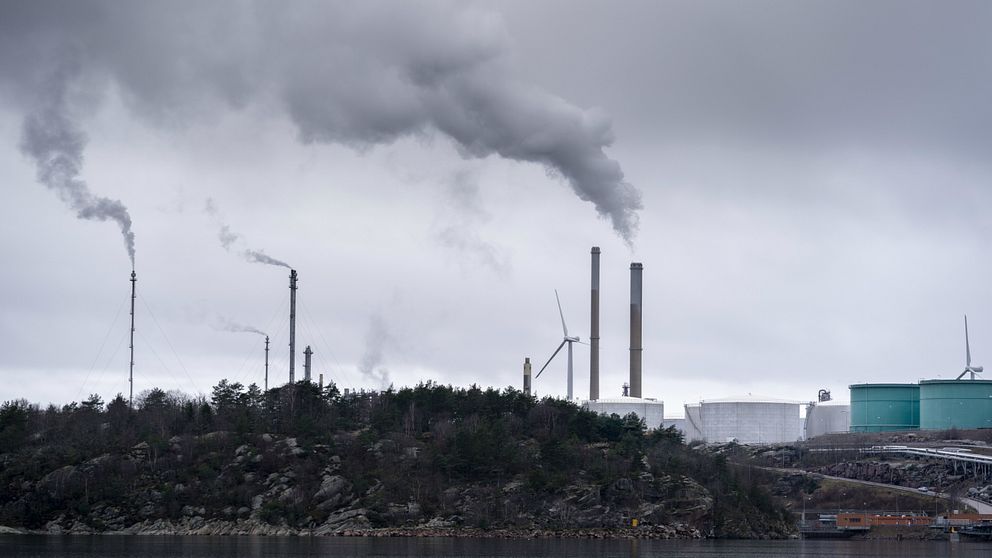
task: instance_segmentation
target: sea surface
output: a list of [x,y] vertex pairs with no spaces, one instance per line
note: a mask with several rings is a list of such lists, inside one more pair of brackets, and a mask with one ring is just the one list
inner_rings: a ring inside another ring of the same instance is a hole
[[685,541],[548,539],[532,540],[446,538],[311,538],[289,537],[176,537],[154,536],[4,536],[0,537],[0,557],[53,558],[176,558],[333,557],[337,558],[366,557],[582,557],[624,558],[641,557],[729,557],[742,558],[797,557],[819,558],[824,557],[992,557],[992,543],[896,541],[802,540],[780,541]]

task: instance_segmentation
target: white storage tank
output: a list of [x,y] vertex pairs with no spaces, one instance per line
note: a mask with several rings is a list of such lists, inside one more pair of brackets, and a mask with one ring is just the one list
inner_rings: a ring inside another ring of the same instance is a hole
[[826,434],[848,432],[850,427],[850,404],[844,402],[827,401],[810,404],[807,408],[805,422],[805,439],[809,439]]
[[700,403],[700,421],[705,441],[712,443],[721,443],[733,441],[744,444],[760,444],[793,442],[801,439],[800,402],[747,395],[742,397],[704,400]]
[[609,415],[614,414],[623,417],[630,413],[635,413],[638,417],[644,419],[647,429],[653,429],[664,426],[664,402],[649,398],[618,397],[616,398],[604,398],[596,400],[584,401],[583,406],[589,410],[600,414]]
[[686,442],[696,441],[700,441],[704,439],[704,435],[702,425],[701,412],[701,408],[699,404],[688,404],[684,406],[685,418],[685,429],[683,432]]

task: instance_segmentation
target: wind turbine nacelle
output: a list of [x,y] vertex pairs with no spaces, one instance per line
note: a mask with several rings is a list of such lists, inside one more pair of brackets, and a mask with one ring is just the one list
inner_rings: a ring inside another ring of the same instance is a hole
[[566,337],[565,339],[566,341],[575,342],[580,342],[580,337],[576,336],[574,337]]

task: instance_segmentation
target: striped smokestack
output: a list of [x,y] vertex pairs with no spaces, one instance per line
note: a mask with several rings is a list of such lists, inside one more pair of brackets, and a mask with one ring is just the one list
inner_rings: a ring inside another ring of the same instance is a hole
[[630,294],[630,364],[629,393],[630,397],[641,398],[642,394],[642,273],[643,267],[641,263],[633,262],[630,266],[631,289]]
[[600,278],[600,248],[595,246],[591,250],[591,316],[590,339],[590,400],[598,400],[599,396],[599,343],[600,339],[599,328]]

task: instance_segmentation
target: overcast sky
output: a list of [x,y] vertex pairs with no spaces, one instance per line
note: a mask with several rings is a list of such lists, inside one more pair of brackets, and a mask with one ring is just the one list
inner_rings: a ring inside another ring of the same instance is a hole
[[[315,372],[349,389],[433,382],[519,387],[524,356],[541,366],[562,339],[553,290],[558,288],[571,334],[589,336],[589,247],[602,246],[602,395],[617,395],[627,378],[629,263],[644,263],[644,396],[664,399],[668,416],[680,416],[683,403],[748,393],[810,401],[822,387],[846,401],[848,383],[955,377],[964,367],[963,313],[969,315],[974,364],[992,364],[992,301],[989,296],[992,180],[992,6],[986,2],[435,2],[2,2],[0,10],[0,398],[59,403],[127,391],[129,260],[127,233],[132,233],[137,281],[135,392],[154,387],[206,393],[220,378],[263,383],[263,338],[237,326],[265,331],[272,337],[271,384],[285,382],[288,368],[288,268],[254,261],[264,254],[299,270],[297,345],[315,350]],[[566,362],[560,356],[534,384],[538,394],[564,395]],[[576,394],[588,394],[588,348],[576,346]]]

